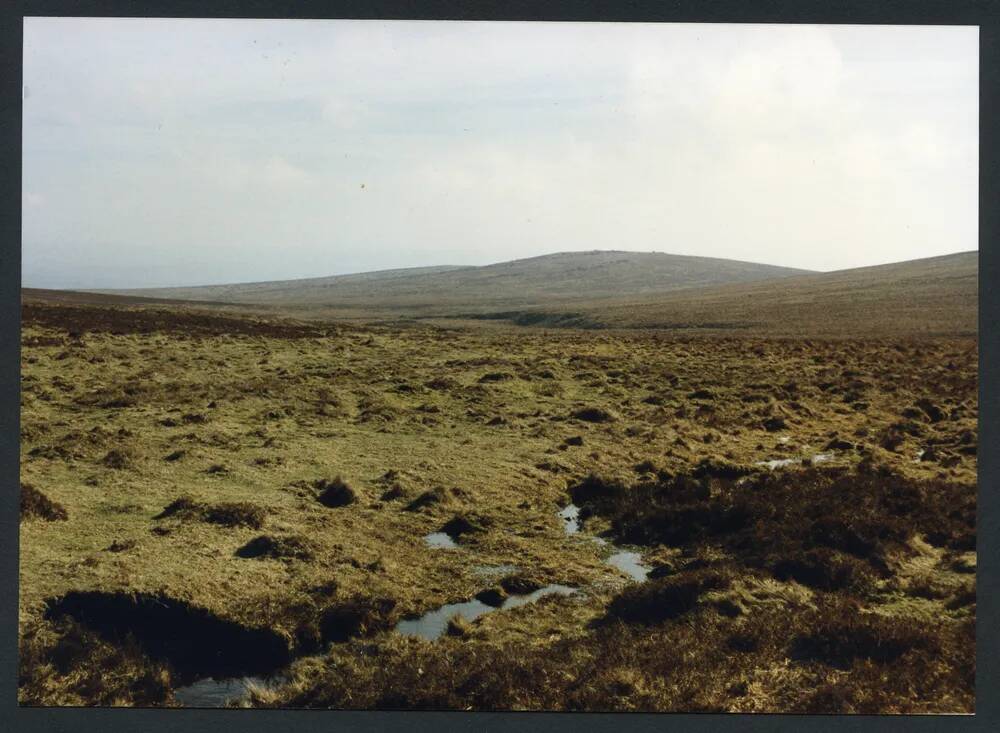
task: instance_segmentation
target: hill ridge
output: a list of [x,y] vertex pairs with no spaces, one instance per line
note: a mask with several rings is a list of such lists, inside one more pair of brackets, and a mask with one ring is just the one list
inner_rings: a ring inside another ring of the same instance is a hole
[[812,272],[807,270],[730,259],[622,250],[595,250],[583,252],[560,252],[481,265],[458,266],[450,265],[383,270],[299,279],[166,288],[94,289],[89,292],[146,297],[282,305],[365,305],[398,306],[431,305],[435,302],[472,305],[527,305],[559,300],[674,291],[710,285],[763,280]]

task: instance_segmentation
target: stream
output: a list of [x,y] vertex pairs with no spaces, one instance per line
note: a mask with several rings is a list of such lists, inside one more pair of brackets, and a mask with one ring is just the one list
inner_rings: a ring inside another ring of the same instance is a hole
[[267,679],[260,677],[249,676],[235,678],[215,679],[210,677],[199,680],[189,685],[174,688],[174,697],[185,707],[200,707],[213,708],[224,707],[228,701],[246,696],[251,685],[263,686],[267,684]]
[[810,460],[814,465],[832,460],[834,456],[832,453],[817,453],[810,459],[805,459],[798,457],[758,461],[753,465],[765,466],[772,470],[792,465],[799,465],[805,460]]
[[[400,620],[393,629],[397,633],[432,641],[447,633],[448,622],[457,615],[470,622],[488,613],[516,608],[530,604],[548,595],[571,595],[579,591],[575,587],[554,583],[525,594],[510,594],[496,607],[475,598],[465,601],[445,604],[429,611],[418,617]],[[209,677],[174,689],[175,698],[185,707],[223,708],[229,701],[245,697],[251,686],[265,686],[281,677],[277,675],[269,678],[251,676],[216,679]],[[604,562],[628,575],[633,581],[642,582],[646,580],[650,569],[641,562],[641,553],[616,546],[600,536],[586,537],[608,552]],[[580,508],[571,503],[559,511],[566,534],[571,535],[581,533]],[[444,532],[435,532],[424,536],[425,545],[436,550],[458,548],[454,538]],[[496,577],[517,569],[512,565],[495,566],[475,566],[475,573],[485,577]]]
[[547,595],[570,595],[578,591],[574,588],[559,584],[550,584],[527,594],[507,596],[499,607],[491,606],[477,599],[456,603],[446,604],[428,612],[416,619],[405,619],[396,624],[395,631],[404,635],[420,637],[429,640],[434,640],[446,633],[449,620],[457,615],[470,622],[487,613],[519,607],[533,602]]
[[[610,550],[610,554],[605,558],[605,562],[630,576],[634,581],[641,582],[646,580],[651,569],[642,563],[640,553],[617,546],[598,536],[590,536],[587,538],[597,544]],[[571,502],[558,512],[558,516],[563,519],[565,532],[569,535],[579,534],[581,527],[581,521],[579,517],[580,508]]]

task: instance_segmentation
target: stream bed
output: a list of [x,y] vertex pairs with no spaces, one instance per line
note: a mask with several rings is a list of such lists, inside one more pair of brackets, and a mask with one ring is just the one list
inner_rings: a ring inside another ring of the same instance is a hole
[[772,470],[792,465],[799,465],[806,461],[810,461],[813,465],[830,461],[834,457],[832,453],[818,453],[809,458],[805,458],[797,457],[758,461],[753,465],[765,466]]
[[457,544],[452,536],[444,532],[434,532],[425,536],[424,539],[427,545],[434,548],[453,549],[457,547]]
[[253,676],[217,679],[211,677],[202,679],[185,686],[178,687],[173,690],[175,698],[185,707],[200,708],[214,708],[223,707],[231,700],[239,699],[246,696],[251,686],[266,686],[269,682],[265,678]]
[[[477,599],[445,604],[429,611],[418,617],[400,620],[394,628],[395,633],[417,637],[432,641],[447,633],[449,620],[458,615],[470,622],[486,614],[524,606],[550,595],[572,595],[580,590],[557,582],[524,594],[510,594],[498,605],[494,606]],[[184,707],[223,708],[228,702],[245,697],[252,686],[265,686],[276,679],[252,676],[218,679],[208,677],[174,689],[174,695]],[[590,540],[608,550],[605,562],[628,575],[634,582],[645,582],[651,569],[643,564],[641,553],[617,546],[598,536],[587,536]],[[579,534],[581,529],[580,508],[571,503],[558,511],[567,535]],[[423,537],[428,547],[436,549],[453,549],[458,546],[453,537],[444,532],[434,532]],[[497,577],[517,569],[512,565],[474,567],[476,574],[485,577]]]
[[[611,553],[605,558],[605,562],[630,576],[635,581],[642,582],[646,580],[651,569],[642,563],[641,553],[613,545],[602,537],[594,536],[589,536],[590,540],[609,549]],[[579,517],[580,508],[571,502],[558,512],[558,516],[563,519],[565,532],[570,535],[579,534],[581,527],[581,521]]]
[[401,620],[395,627],[396,632],[404,635],[420,637],[429,640],[434,640],[446,633],[449,620],[457,615],[470,622],[487,613],[514,608],[528,604],[548,595],[570,595],[578,591],[574,588],[559,584],[550,584],[527,594],[507,596],[500,606],[492,606],[477,599],[456,603],[446,604],[424,614],[418,618]]

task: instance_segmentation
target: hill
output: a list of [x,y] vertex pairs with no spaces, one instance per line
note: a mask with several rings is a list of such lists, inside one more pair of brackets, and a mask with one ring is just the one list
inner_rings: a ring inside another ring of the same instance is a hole
[[747,262],[703,257],[617,251],[559,253],[483,266],[413,268],[298,280],[192,287],[100,291],[132,296],[255,304],[406,311],[410,314],[423,314],[461,306],[474,311],[485,308],[538,306],[555,301],[573,301],[622,296],[643,296],[722,284],[750,282],[800,274],[808,271]]
[[487,316],[540,325],[582,325],[594,327],[736,330],[792,335],[936,334],[976,334],[978,303],[978,252],[973,251],[877,266],[803,275],[764,282],[733,284],[643,298],[617,298],[589,304],[579,303],[570,311],[546,308]]
[[22,302],[32,302],[55,303],[70,305],[118,306],[122,307],[152,305],[177,306],[189,305],[210,306],[231,306],[231,304],[218,301],[208,301],[186,300],[147,296],[148,297],[121,294],[107,293],[100,291],[80,291],[34,288],[22,288]]
[[480,267],[428,267],[299,280],[199,287],[85,292],[23,290],[25,300],[146,307],[158,305],[217,309],[315,319],[385,320],[418,319],[445,324],[512,325],[545,327],[660,329],[687,332],[745,333],[797,336],[976,335],[978,328],[978,252],[973,251],[884,265],[820,273],[727,260],[649,253],[608,252],[562,253]]

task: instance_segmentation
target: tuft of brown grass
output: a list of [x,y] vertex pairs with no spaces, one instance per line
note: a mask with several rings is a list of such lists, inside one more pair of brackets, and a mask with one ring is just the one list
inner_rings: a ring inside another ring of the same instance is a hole
[[268,512],[264,507],[245,502],[202,503],[186,496],[177,499],[164,508],[154,519],[176,518],[182,520],[197,520],[229,527],[243,526],[258,529],[262,527]]
[[68,513],[62,505],[50,499],[32,485],[21,483],[20,488],[21,495],[20,506],[20,517],[22,521],[38,518],[47,521],[64,521],[68,519]]
[[315,483],[315,488],[320,492],[317,497],[318,501],[325,506],[331,508],[343,507],[354,503],[357,499],[357,495],[354,489],[347,484],[339,475],[333,479],[328,481],[323,478]]
[[282,537],[277,537],[269,535],[261,535],[251,540],[236,551],[236,556],[243,558],[263,558],[308,560],[312,559],[314,552],[312,545],[303,538],[294,536]]
[[320,617],[319,628],[322,639],[327,642],[344,642],[354,637],[368,636],[391,626],[398,618],[395,599],[381,598],[371,599],[362,597],[349,599],[335,604],[326,609]]
[[173,697],[170,672],[167,665],[150,660],[132,636],[110,641],[70,618],[51,625],[32,625],[22,631],[19,646],[18,669],[18,704],[25,706],[170,706],[176,704]]
[[916,534],[924,533],[931,544],[957,550],[975,548],[975,487],[957,486],[940,480],[917,481],[888,470],[847,472],[843,469],[812,469],[792,473],[782,472],[734,480],[715,479],[711,472],[662,477],[627,487],[618,484],[596,483],[592,476],[570,488],[571,497],[610,519],[612,530],[622,541],[643,545],[702,546],[718,544],[739,556],[748,566],[771,570],[779,579],[791,579],[823,590],[869,587],[888,574],[887,559],[892,552],[907,551],[907,542]]
[[[353,642],[332,648],[326,656],[293,665],[288,682],[249,702],[260,707],[327,707],[349,709],[418,709],[759,712],[814,713],[847,712],[913,713],[972,710],[974,634],[969,624],[898,625],[861,612],[858,607],[831,599],[816,608],[763,604],[735,619],[706,604],[693,610],[693,616],[633,626],[612,620],[592,627],[584,636],[499,640],[469,634],[465,624],[455,624],[453,632],[432,643],[384,637],[368,642]],[[573,603],[563,598],[553,605]]]

